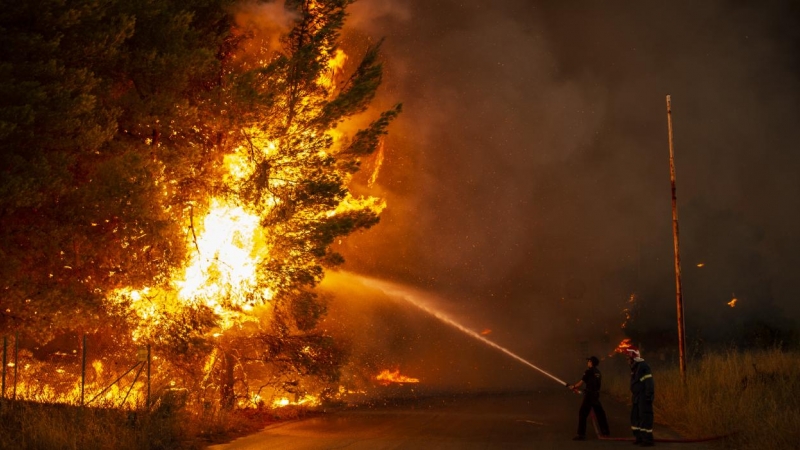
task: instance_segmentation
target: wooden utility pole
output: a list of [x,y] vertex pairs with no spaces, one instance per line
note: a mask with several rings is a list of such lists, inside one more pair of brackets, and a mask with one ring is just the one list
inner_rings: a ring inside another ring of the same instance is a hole
[[676,185],[676,173],[674,159],[673,132],[671,102],[671,96],[667,94],[666,99],[670,166],[672,217],[673,240],[674,250],[674,259],[676,287],[677,322],[678,328],[679,356],[681,376],[684,382],[686,378],[685,331],[685,325],[682,294],[679,243],[679,227],[677,206]]

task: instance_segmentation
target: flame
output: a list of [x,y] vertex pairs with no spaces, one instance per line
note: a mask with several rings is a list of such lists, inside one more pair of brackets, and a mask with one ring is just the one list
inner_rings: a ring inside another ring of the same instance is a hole
[[415,378],[408,377],[400,374],[400,369],[391,371],[387,369],[380,372],[375,378],[378,381],[382,384],[387,385],[391,383],[419,383],[419,379]]
[[91,363],[92,367],[99,378],[103,373],[103,365],[101,361],[96,360]]
[[701,263],[703,262],[699,263],[696,266],[699,268],[701,268],[705,266],[705,263]]
[[[247,302],[248,294],[256,288],[257,261],[267,258],[269,252],[264,237],[260,235],[259,217],[240,208],[223,204],[216,198],[204,220],[204,232],[197,236],[196,245],[200,252],[194,253],[186,269],[182,280],[174,281],[180,297],[188,301],[204,300],[206,304],[218,313],[222,312],[218,299],[227,297],[234,306],[243,307]],[[268,290],[261,297],[268,300],[272,298],[272,292]]]
[[731,308],[735,307],[736,303],[737,303],[738,299],[734,296],[731,301],[727,302],[727,305],[731,307]]
[[[282,293],[280,281],[264,279],[264,264],[274,258],[284,258],[283,263],[291,264],[294,254],[283,254],[279,244],[273,244],[280,232],[267,231],[261,220],[274,208],[281,206],[281,189],[302,180],[303,174],[295,160],[307,165],[330,163],[335,146],[303,145],[320,137],[320,131],[299,128],[300,121],[296,119],[278,139],[261,126],[230,131],[231,141],[238,145],[223,157],[221,169],[224,188],[216,192],[234,192],[257,175],[256,171],[268,166],[267,192],[278,194],[259,197],[259,204],[243,207],[226,196],[205,199],[198,204],[192,204],[184,211],[192,220],[186,224],[186,248],[189,256],[184,265],[174,270],[167,279],[149,286],[125,287],[112,292],[107,299],[111,304],[129,309],[137,322],[131,338],[136,342],[158,340],[158,330],[170,325],[170,319],[193,307],[207,307],[216,314],[218,320],[213,329],[206,331],[209,338],[219,338],[235,325],[260,319],[248,312],[256,307],[267,306]],[[342,87],[341,76],[348,61],[348,55],[339,48],[322,55],[328,65],[315,81],[325,97],[333,97]],[[303,219],[311,220],[368,210],[379,214],[387,205],[377,197],[354,197],[348,193],[344,199],[327,211],[316,210]],[[317,405],[321,400],[311,395],[306,395],[292,402],[287,398],[280,398],[271,403],[274,408],[292,405]],[[265,33],[276,28],[272,25],[256,23],[254,11],[248,10],[237,16],[237,21],[246,21],[247,28],[255,27]],[[418,379],[401,376],[398,371],[391,373],[387,370],[378,375],[380,382],[417,383]],[[384,159],[383,143],[381,139],[369,185],[375,183]],[[205,358],[203,365],[208,380],[219,356],[215,348]],[[340,126],[323,132],[335,143],[345,140],[347,133]],[[98,378],[112,376],[115,369],[98,362],[92,365]],[[257,404],[267,402],[257,394],[241,397],[242,401]],[[313,109],[320,97],[309,96],[300,100],[303,105]],[[313,0],[307,4],[310,11],[321,6]],[[120,394],[118,387],[113,387],[106,397]],[[174,181],[161,180],[166,192]],[[302,350],[311,357],[317,357],[310,347]]]
[[383,164],[384,158],[384,140],[381,138],[375,160],[375,166],[367,184],[367,186],[371,188],[376,183],[381,168]]
[[348,58],[345,52],[341,49],[337,49],[334,54],[329,60],[327,64],[330,70],[340,72],[344,69],[344,66]]
[[385,209],[386,205],[385,201],[379,198],[370,196],[368,197],[362,197],[356,198],[348,194],[346,198],[333,210],[328,211],[326,214],[329,218],[349,211],[353,211],[365,209],[369,209],[379,213]]
[[623,353],[625,349],[630,348],[633,346],[633,345],[630,338],[624,338],[618,345],[614,350],[613,354],[608,355],[611,356],[615,353]]
[[[80,375],[75,366],[53,367],[51,361],[31,361],[20,365],[25,374],[6,395],[17,399],[45,403],[64,403],[79,404],[81,397]],[[94,406],[103,405],[118,408],[136,408],[138,402],[147,387],[141,376],[135,380],[135,373],[129,373],[113,384],[109,385],[112,380],[123,374],[119,369],[104,373],[104,364],[99,361],[93,361],[86,371],[86,380],[84,388],[84,402]]]
[[337,49],[330,57],[327,62],[328,70],[322,73],[316,82],[325,88],[330,89],[334,87],[336,81],[336,77],[342,72],[348,56],[341,49]]
[[147,328],[160,323],[159,316],[179,311],[183,307],[199,304],[204,304],[220,317],[220,326],[223,330],[232,327],[235,323],[253,320],[240,313],[272,299],[274,294],[270,288],[258,290],[257,270],[259,262],[269,258],[269,248],[259,223],[259,217],[239,207],[226,204],[220,199],[212,199],[208,214],[201,220],[197,221],[195,229],[188,233],[189,238],[187,244],[194,251],[182,273],[176,274],[171,283],[176,292],[172,293],[149,287],[138,290],[128,288],[120,289],[111,295],[110,299],[120,302],[128,302],[140,320],[140,328],[134,331],[134,342],[147,333]]
[[297,406],[301,405],[310,406],[317,406],[321,404],[321,402],[319,398],[310,394],[306,394],[298,400],[292,402],[286,397],[282,397],[275,400],[272,404],[273,408],[280,408],[288,406]]

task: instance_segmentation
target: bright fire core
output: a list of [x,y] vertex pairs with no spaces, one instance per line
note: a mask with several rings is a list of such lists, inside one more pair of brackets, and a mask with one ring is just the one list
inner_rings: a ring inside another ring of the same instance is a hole
[[[181,298],[193,301],[203,301],[218,314],[223,313],[222,308],[217,299],[224,298],[230,299],[232,306],[237,306],[246,310],[252,307],[252,294],[256,287],[257,262],[268,257],[268,249],[264,239],[260,232],[258,217],[248,213],[241,208],[222,204],[219,200],[214,200],[204,222],[204,232],[196,238],[198,251],[194,253],[183,280],[175,282]],[[262,299],[267,300],[272,299],[272,292],[267,288],[259,294]]]

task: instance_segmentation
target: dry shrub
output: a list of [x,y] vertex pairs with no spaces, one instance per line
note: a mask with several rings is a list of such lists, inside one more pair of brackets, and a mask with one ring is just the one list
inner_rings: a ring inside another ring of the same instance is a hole
[[159,404],[151,413],[99,408],[82,408],[70,405],[7,401],[0,406],[0,449],[32,450],[87,449],[113,449],[126,450],[149,449],[183,449],[200,448],[199,444],[187,433],[180,413]]
[[199,449],[211,442],[226,442],[236,437],[255,432],[276,421],[297,418],[310,413],[305,407],[285,408],[274,410],[265,408],[233,410],[216,409],[210,406],[200,411],[192,411],[186,405],[186,396],[172,390],[160,396],[148,412],[119,409],[108,407],[79,407],[71,405],[38,403],[26,401],[0,401],[0,450],[106,450],[155,450],[160,449],[178,450]]
[[[679,367],[653,367],[656,390],[655,412],[657,423],[665,424],[689,438],[698,438],[712,436],[727,436],[720,444],[728,448],[743,450],[770,449],[800,449],[800,354],[773,349],[764,351],[732,351],[709,354],[688,364],[686,383],[682,383]],[[615,377],[609,387],[613,394],[629,398],[627,379]]]

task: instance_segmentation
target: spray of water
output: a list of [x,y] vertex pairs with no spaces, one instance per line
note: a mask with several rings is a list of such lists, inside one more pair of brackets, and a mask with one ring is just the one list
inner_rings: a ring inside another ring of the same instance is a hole
[[445,323],[497,350],[532,368],[562,385],[566,385],[567,383],[516,354],[457,322],[441,311],[433,307],[422,299],[413,290],[403,286],[388,282],[358,275],[352,275],[366,285],[377,289],[387,294],[404,300]]

